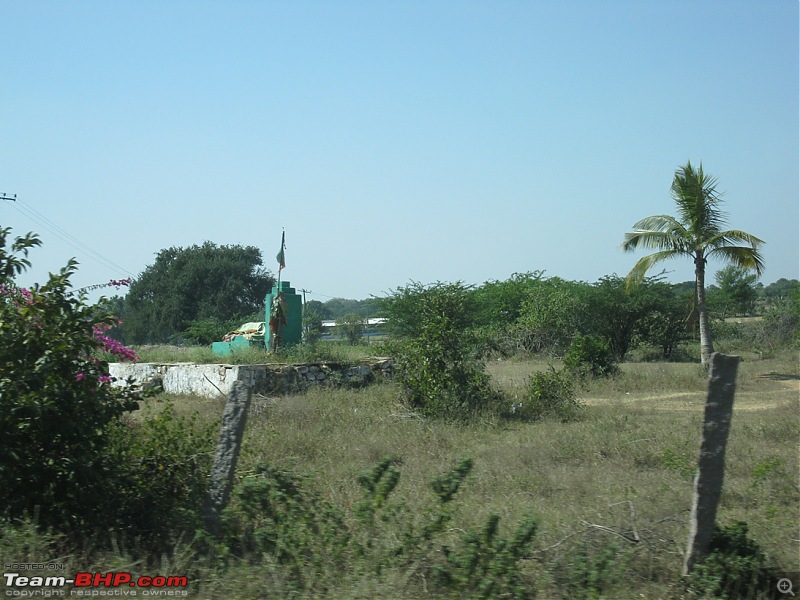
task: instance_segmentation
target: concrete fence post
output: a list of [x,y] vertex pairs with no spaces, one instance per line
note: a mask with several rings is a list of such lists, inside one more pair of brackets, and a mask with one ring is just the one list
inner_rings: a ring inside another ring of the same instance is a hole
[[248,410],[252,394],[252,390],[241,381],[234,381],[223,415],[215,461],[212,469],[210,487],[206,500],[204,514],[205,530],[212,535],[217,536],[220,531],[220,521],[221,513],[227,504],[232,488],[235,470],[243,438]]
[[732,415],[737,371],[740,357],[714,353],[710,357],[710,368],[703,426],[703,433],[697,472],[694,485],[693,502],[690,520],[689,541],[682,574],[688,575],[696,565],[702,562],[708,553],[723,483],[725,453]]

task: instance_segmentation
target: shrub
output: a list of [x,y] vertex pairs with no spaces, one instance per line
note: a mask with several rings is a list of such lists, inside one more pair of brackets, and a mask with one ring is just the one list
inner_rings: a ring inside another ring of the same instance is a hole
[[187,339],[191,342],[198,345],[208,345],[215,341],[220,341],[229,330],[225,323],[215,317],[208,317],[201,319],[197,319],[191,322],[184,332]]
[[[406,336],[388,347],[395,358],[396,377],[403,389],[407,403],[427,416],[466,419],[494,410],[500,404],[501,394],[492,387],[484,366],[474,357],[472,340],[464,328],[467,323],[465,315],[471,311],[468,289],[458,283],[403,290],[393,306],[404,311],[412,304],[416,307],[415,320],[404,324],[399,330]],[[412,303],[409,297],[416,294],[416,301]],[[409,321],[405,311],[399,315]]]
[[350,314],[336,320],[336,331],[345,337],[350,345],[354,346],[361,343],[365,328],[365,319],[357,315]]
[[695,567],[693,571],[687,578],[688,591],[693,597],[735,598],[739,599],[759,598],[773,594],[779,577],[758,544],[748,537],[748,525],[744,522],[738,521],[724,527],[716,527],[709,546],[709,554],[703,562]]
[[342,516],[336,508],[308,490],[305,478],[265,465],[260,465],[234,489],[232,504],[223,512],[223,520],[228,540],[227,545],[239,555],[252,555],[260,558],[265,554],[271,556],[287,570],[290,582],[298,589],[309,590],[321,584],[315,580],[326,573],[333,578],[345,568],[351,536]]
[[131,392],[111,387],[107,363],[95,356],[100,350],[119,352],[125,350],[104,336],[105,330],[115,323],[113,316],[101,307],[87,305],[85,293],[72,293],[70,278],[77,269],[73,259],[58,273],[51,274],[46,284],[28,289],[17,287],[13,278],[30,264],[26,257],[29,249],[40,244],[33,233],[12,243],[9,253],[5,248],[9,229],[0,229],[0,440],[0,505],[8,517],[38,514],[38,524],[44,527],[55,526],[60,530],[91,527],[97,520],[110,467],[105,460],[109,439],[108,427],[126,412],[138,408]]
[[550,417],[566,422],[577,419],[582,411],[582,406],[577,397],[573,376],[566,370],[556,370],[551,366],[549,371],[535,373],[530,376],[525,397],[520,408],[521,416],[534,420]]
[[599,337],[582,335],[575,338],[569,347],[564,360],[564,365],[566,369],[575,374],[582,375],[591,375],[595,377],[615,375],[618,371],[618,366],[607,340]]
[[218,426],[213,422],[202,426],[194,416],[186,417],[177,415],[172,405],[168,404],[156,414],[139,419],[131,418],[119,421],[111,429],[111,441],[108,453],[109,466],[113,474],[107,486],[115,491],[108,494],[102,514],[104,525],[115,528],[127,541],[136,541],[136,546],[155,555],[165,551],[182,534],[192,534],[202,526],[202,508],[207,490]]

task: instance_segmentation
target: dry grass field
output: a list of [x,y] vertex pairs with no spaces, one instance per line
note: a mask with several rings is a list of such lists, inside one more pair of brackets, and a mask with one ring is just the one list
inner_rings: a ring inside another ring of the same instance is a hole
[[[682,363],[625,363],[616,378],[589,382],[578,394],[586,409],[577,422],[546,421],[533,423],[495,421],[466,425],[421,419],[401,405],[396,386],[387,383],[358,390],[315,389],[303,395],[253,399],[237,476],[243,479],[261,463],[308,475],[307,485],[353,520],[352,508],[363,495],[355,477],[389,455],[402,472],[394,497],[422,521],[434,508],[429,480],[454,466],[463,457],[473,458],[476,466],[459,493],[452,535],[481,525],[491,513],[501,516],[500,529],[508,533],[529,513],[539,521],[533,552],[523,566],[539,597],[678,598],[685,594],[679,582],[691,500],[693,474],[699,448],[706,378],[698,365]],[[744,359],[740,366],[733,421],[727,453],[725,481],[718,522],[747,521],[750,535],[782,570],[800,572],[800,485],[798,455],[800,444],[800,369],[796,352],[765,360]],[[377,579],[356,569],[332,584],[337,598],[426,598],[426,582],[408,571],[390,570]],[[270,579],[275,590],[283,589],[274,565],[266,561],[220,577],[206,573],[197,593],[206,598],[284,597],[267,593],[262,583]],[[487,367],[496,384],[515,398],[521,398],[529,374],[549,366],[536,360],[492,361]],[[163,397],[148,401],[147,412],[170,400],[180,412],[197,412],[203,420],[217,420],[223,408],[221,401]]]

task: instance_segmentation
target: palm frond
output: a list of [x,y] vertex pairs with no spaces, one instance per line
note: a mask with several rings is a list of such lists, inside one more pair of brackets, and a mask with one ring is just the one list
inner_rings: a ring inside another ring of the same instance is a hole
[[630,291],[636,288],[643,280],[648,270],[658,263],[686,253],[685,251],[663,250],[643,257],[636,263],[627,276],[625,281],[626,285],[626,289]]
[[625,240],[622,245],[623,250],[630,252],[640,248],[653,249],[673,252],[674,253],[690,253],[692,248],[691,241],[683,237],[670,232],[652,231],[639,231],[625,234]]
[[728,230],[719,232],[714,236],[707,240],[707,245],[711,247],[722,246],[731,246],[741,244],[746,244],[755,249],[764,244],[764,241],[753,235],[740,230]]
[[686,232],[685,227],[673,217],[669,215],[655,215],[646,217],[635,223],[633,227],[638,231],[646,230],[651,231],[671,232],[676,231]]
[[622,245],[623,251],[632,251],[640,247],[652,249],[682,251],[688,247],[689,235],[685,228],[675,219],[668,215],[655,215],[643,219],[634,224],[636,231],[625,234],[625,239]]
[[690,161],[684,166],[680,167],[676,170],[671,189],[673,197],[676,202],[682,223],[698,237],[703,233],[707,235],[720,230],[726,221],[726,214],[720,211],[718,207],[721,201],[721,195],[716,188],[718,180],[705,174],[701,165],[695,170]]
[[758,275],[762,274],[765,267],[763,256],[756,248],[744,246],[718,246],[709,250],[706,255],[709,258],[720,258],[724,261],[744,269],[754,270]]

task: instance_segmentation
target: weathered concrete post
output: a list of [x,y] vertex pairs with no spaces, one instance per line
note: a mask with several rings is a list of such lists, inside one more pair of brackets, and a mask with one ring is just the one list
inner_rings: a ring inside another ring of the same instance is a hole
[[710,357],[710,369],[703,427],[703,434],[693,496],[693,503],[690,521],[689,543],[682,573],[687,576],[696,565],[702,562],[707,555],[714,528],[717,509],[722,490],[725,452],[732,414],[739,357],[713,353]]
[[234,381],[223,415],[215,461],[212,469],[210,488],[206,500],[204,513],[205,527],[206,531],[215,536],[220,533],[220,516],[229,499],[245,427],[247,414],[252,392],[242,381]]

